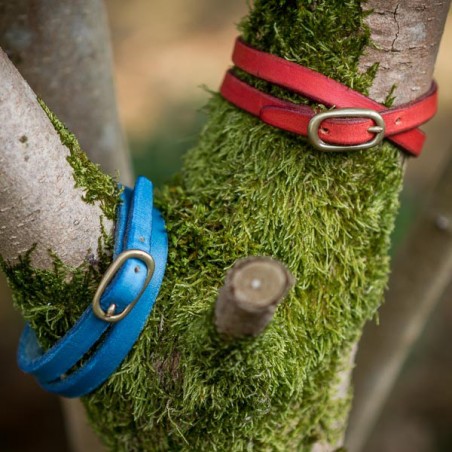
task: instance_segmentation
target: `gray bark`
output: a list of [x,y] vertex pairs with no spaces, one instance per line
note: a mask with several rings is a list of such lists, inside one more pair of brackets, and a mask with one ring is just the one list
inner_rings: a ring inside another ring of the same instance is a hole
[[129,185],[132,181],[132,172],[127,148],[119,121],[117,111],[112,69],[112,57],[106,13],[102,0],[0,0],[0,45],[33,89],[68,127],[77,137],[82,147],[87,153],[92,161],[99,163],[106,172],[113,175],[119,171],[121,181]]
[[[96,249],[99,232],[98,218],[101,210],[96,206],[88,206],[91,211],[83,211],[83,206],[88,207],[81,200],[80,191],[73,190],[72,173],[65,159],[67,152],[63,147],[44,114],[34,99],[33,94],[18,76],[2,54],[0,54],[0,75],[2,82],[0,89],[0,121],[2,125],[0,137],[1,156],[0,161],[0,192],[3,198],[8,198],[5,205],[0,205],[0,224],[6,228],[1,230],[3,235],[0,241],[0,254],[12,261],[27,248],[27,240],[32,243],[39,241],[39,258],[35,264],[44,268],[50,263],[46,259],[48,247],[52,249],[71,265],[77,265],[84,259],[87,249]],[[392,47],[382,51],[387,53],[389,60],[387,69],[382,65],[371,97],[380,100],[379,95],[385,97],[393,83],[391,73],[401,73],[407,64],[399,64],[393,54]],[[379,34],[384,35],[383,21],[372,22],[372,15],[369,19],[374,39]],[[13,40],[20,48],[23,39],[26,47],[31,45],[26,33],[22,34],[20,29],[17,34],[12,32]],[[383,56],[371,52],[362,61],[362,67],[379,60],[383,60]],[[421,94],[422,84],[413,80],[413,84],[407,91],[414,98]],[[33,165],[24,165],[25,157],[30,155],[24,153],[24,143],[28,143],[29,147],[34,154]],[[388,21],[391,15],[396,19],[399,11],[394,8],[383,15]],[[407,25],[397,22],[398,31],[397,40]],[[396,90],[397,103],[404,103],[405,97]],[[15,231],[22,228],[27,234],[20,235],[20,240],[16,240]],[[415,66],[420,56],[414,56],[410,63]],[[423,71],[423,80],[430,82],[427,71]],[[434,13],[445,17],[445,11],[438,9]],[[423,14],[421,23],[428,22],[429,16]],[[8,245],[3,242],[9,242],[14,235],[14,245]],[[30,141],[24,142],[22,136],[33,137]],[[27,217],[31,212],[35,215],[30,222]],[[367,3],[368,8],[377,2],[372,0]],[[59,113],[49,100],[43,95],[44,99]],[[50,2],[52,7],[57,7],[59,2]],[[63,49],[68,41],[59,44]],[[12,95],[10,91],[17,91],[17,95]],[[57,192],[59,196],[53,196],[51,192]],[[90,224],[89,218],[97,220]],[[73,73],[69,69],[65,75]],[[72,95],[69,100],[76,101]],[[26,221],[24,225],[20,225],[22,220]],[[71,66],[75,72],[77,67]],[[390,7],[393,2],[387,2]],[[40,156],[35,151],[40,150]],[[9,158],[13,163],[9,164]]]
[[395,84],[395,105],[409,102],[427,92],[430,86],[437,54],[451,0],[437,1],[413,0],[369,0],[364,3],[364,9],[374,11],[367,19],[367,23],[371,29],[374,47],[369,47],[360,61],[360,69],[365,70],[376,62],[380,63],[377,75],[369,94],[371,98],[382,103]]
[[[0,44],[11,58],[21,73],[33,89],[75,134],[92,161],[99,163],[106,172],[113,175],[118,173],[122,183],[131,184],[133,180],[130,158],[118,116],[112,70],[112,54],[105,8],[102,0],[35,0],[0,0]],[[79,400],[66,400],[62,405],[66,415],[68,432],[73,450],[88,452],[101,449],[100,443],[88,427]]]
[[[0,0],[0,44],[13,59],[17,67],[31,86],[68,127],[76,134],[83,148],[94,162],[99,163],[106,172],[113,174],[119,172],[120,180],[126,184],[131,184],[133,176],[128,151],[118,118],[112,72],[112,56],[105,10],[102,0],[73,1],[69,0],[20,0],[16,1]],[[99,450],[100,444],[87,425],[80,402],[66,400],[63,406],[67,419],[68,432],[73,450],[88,451]]]
[[[83,262],[89,252],[96,253],[100,227],[99,219],[102,213],[98,205],[89,205],[82,201],[83,190],[74,188],[72,169],[66,159],[69,152],[67,148],[61,144],[60,138],[37,101],[36,96],[8,59],[5,53],[0,50],[0,159],[0,256],[13,263],[37,242],[37,247],[32,256],[33,265],[38,268],[49,268],[52,261],[48,253],[49,248],[53,251],[68,265],[77,266]],[[105,221],[107,231],[113,227],[111,222]]]

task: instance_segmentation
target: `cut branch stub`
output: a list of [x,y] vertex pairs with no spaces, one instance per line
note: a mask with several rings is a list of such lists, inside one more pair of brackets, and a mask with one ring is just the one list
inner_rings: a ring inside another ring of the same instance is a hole
[[268,257],[251,257],[237,261],[227,274],[224,286],[220,289],[215,308],[215,325],[219,334],[232,338],[240,338],[248,336],[256,336],[262,332],[270,322],[277,306],[283,299],[294,282],[294,278],[284,265],[278,261]]

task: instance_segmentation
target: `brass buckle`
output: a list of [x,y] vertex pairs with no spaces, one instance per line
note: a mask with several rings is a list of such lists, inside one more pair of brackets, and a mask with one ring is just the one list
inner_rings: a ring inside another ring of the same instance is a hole
[[[362,150],[371,148],[381,143],[384,138],[385,128],[385,123],[383,117],[377,112],[373,110],[352,108],[346,108],[342,109],[337,109],[317,114],[311,118],[308,127],[308,140],[318,150],[331,152]],[[350,118],[348,117],[361,118],[369,118],[373,120],[375,125],[369,128],[368,131],[377,135],[370,141],[362,144],[346,146],[329,144],[320,139],[318,132],[321,123],[327,119],[336,118]]]
[[[151,255],[144,251],[135,249],[130,249],[119,254],[106,271],[97,289],[92,302],[92,306],[94,313],[98,318],[107,322],[114,323],[124,318],[133,308],[145,291],[153,275],[155,267],[154,260]],[[131,303],[120,313],[115,315],[114,313],[116,308],[115,304],[110,305],[106,312],[101,308],[100,301],[104,291],[112,279],[119,270],[126,260],[131,258],[136,258],[144,262],[147,268],[146,278],[142,288],[139,293]]]

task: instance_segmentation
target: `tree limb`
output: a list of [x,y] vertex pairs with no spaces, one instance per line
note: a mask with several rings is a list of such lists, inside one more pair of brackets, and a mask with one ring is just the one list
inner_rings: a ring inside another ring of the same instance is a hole
[[[75,134],[92,161],[99,163],[105,171],[112,175],[119,172],[120,180],[126,184],[131,184],[133,175],[127,148],[118,116],[112,70],[112,57],[106,13],[104,3],[99,0],[83,0],[79,1],[63,0],[57,2],[44,0],[20,0],[16,1],[0,0],[0,45],[13,60],[18,69],[33,89]],[[67,428],[73,450],[87,451],[100,448],[100,444],[95,446],[97,439],[87,425],[82,406],[78,400],[64,400],[62,406],[67,418]]]
[[[369,0],[365,7],[374,11],[367,19],[375,46],[368,48],[360,61],[360,66],[363,70],[368,68],[378,60],[379,68],[370,92],[370,97],[379,102],[388,101],[388,95],[393,96],[395,106],[412,101],[427,91],[430,86],[440,41],[450,4],[450,0],[432,4],[417,0],[412,0],[408,2]],[[392,318],[389,329],[394,333],[388,336],[381,330],[372,325],[366,327],[365,342],[360,343],[357,358],[359,363],[356,371],[355,396],[347,434],[347,443],[352,451],[359,451],[368,435],[398,373],[409,348],[400,353],[397,345],[399,332],[401,340],[410,321],[402,316],[388,314]],[[404,279],[403,271],[397,270],[400,262],[398,257],[391,277],[390,286],[398,278]],[[367,379],[373,381],[376,386],[380,385],[380,389],[369,390]],[[393,355],[392,366],[384,364],[388,353]],[[389,295],[394,301],[402,296],[402,293],[394,294],[391,289]],[[381,310],[381,320],[390,303],[389,299]],[[376,357],[375,352],[381,348],[381,358]],[[367,350],[366,362],[362,363],[360,357],[365,355]],[[398,303],[411,302],[398,299]],[[392,377],[386,381],[389,371]],[[413,264],[412,256],[409,263]],[[369,396],[373,402],[369,403]]]
[[[0,50],[0,134],[0,254],[6,261],[13,263],[36,244],[36,248],[32,254],[33,265],[37,268],[50,268],[53,262],[47,250],[52,250],[65,264],[76,267],[86,260],[88,253],[96,254],[100,235],[100,219],[102,212],[99,205],[88,204],[82,200],[84,194],[81,188],[74,188],[73,170],[67,161],[68,149],[62,144],[59,136],[38,102],[36,96],[11,63],[4,52]],[[113,223],[105,219],[104,225],[107,231],[112,231]]]
[[361,341],[357,358],[357,368],[354,375],[355,399],[350,419],[347,444],[352,452],[361,450],[379,415],[411,348],[421,333],[432,311],[438,303],[451,280],[452,269],[452,160],[451,158],[437,186],[433,191],[429,205],[421,215],[395,260],[389,284],[389,290],[386,301],[380,311],[379,325],[369,324]]
[[[346,403],[335,403],[346,389],[337,390],[335,374],[355,338],[365,319],[369,317],[378,303],[385,280],[387,237],[395,210],[395,200],[400,181],[396,150],[387,145],[375,152],[343,156],[317,155],[303,142],[262,126],[216,97],[211,104],[211,120],[197,149],[193,150],[186,164],[183,186],[168,191],[162,201],[175,242],[168,268],[168,278],[155,312],[161,319],[159,328],[148,328],[126,361],[127,371],[113,375],[109,382],[86,400],[93,419],[112,448],[119,449],[138,445],[152,447],[158,442],[162,449],[169,444],[199,444],[230,444],[231,434],[244,445],[255,439],[269,448],[273,443],[307,445],[341,436],[334,430],[336,418],[344,416]],[[278,332],[274,339],[281,345],[274,350],[286,354],[278,363],[257,347],[230,353],[206,334],[204,321],[208,313],[205,281],[211,282],[225,256],[233,256],[238,247],[246,249],[257,247],[272,255],[273,250],[305,279],[299,285],[284,319],[289,327]],[[160,378],[158,390],[148,375],[154,373],[149,353],[155,358],[183,363],[183,378],[172,378],[174,372]],[[259,25],[267,2],[259,2],[248,33],[259,41],[262,29]],[[258,419],[251,439],[237,427],[249,421],[249,412]],[[275,429],[273,438],[268,436],[268,421],[286,431]],[[295,20],[299,12],[290,1],[286,5]],[[369,185],[374,193],[386,188],[385,198],[369,194]],[[359,7],[349,4],[345,7],[359,16]],[[374,177],[373,163],[379,165],[380,177]],[[317,62],[323,58],[311,52],[310,61]],[[238,420],[235,425],[228,424],[232,412]],[[286,43],[271,36],[266,43]],[[265,394],[259,393],[267,383],[273,384]],[[222,403],[233,390],[235,398]],[[318,25],[324,16],[320,11],[316,17]],[[334,411],[334,422],[328,416],[331,407]],[[172,360],[174,349],[182,357]],[[336,30],[327,37],[334,43]],[[187,420],[197,418],[196,428]],[[205,431],[215,431],[216,435],[205,436]],[[134,378],[145,376],[136,386]],[[287,425],[287,419],[294,419],[296,424]],[[352,227],[344,235],[344,224]],[[231,370],[240,369],[240,373],[232,375]],[[363,248],[353,249],[357,241]],[[160,420],[150,425],[149,418]],[[277,28],[269,25],[270,34]],[[229,215],[232,221],[221,221]],[[202,420],[196,417],[202,409]],[[258,34],[252,27],[257,23]]]
[[77,137],[82,147],[93,161],[100,164],[107,173],[114,175],[119,171],[121,181],[126,184],[132,183],[132,171],[127,147],[118,117],[112,69],[112,54],[105,7],[102,0],[55,1],[51,0],[0,0],[0,45],[8,55],[35,93],[43,99],[46,103]]
[[395,105],[409,102],[427,92],[430,86],[439,45],[450,4],[450,0],[430,2],[423,0],[369,0],[364,3],[365,9],[374,11],[369,16],[366,21],[372,31],[373,46],[368,47],[360,62],[360,69],[365,70],[377,62],[379,67],[376,77],[369,93],[371,98],[381,103],[385,101],[391,92],[391,97],[395,97]]

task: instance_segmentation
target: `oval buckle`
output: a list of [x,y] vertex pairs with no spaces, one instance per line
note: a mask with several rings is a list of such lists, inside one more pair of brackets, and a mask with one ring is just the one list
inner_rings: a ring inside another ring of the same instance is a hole
[[[385,123],[383,117],[376,111],[368,109],[345,108],[343,109],[337,109],[317,114],[311,118],[308,127],[308,138],[311,144],[317,149],[323,151],[330,151],[334,152],[341,151],[349,151],[369,149],[381,143],[384,138],[385,128]],[[368,142],[356,145],[348,145],[350,146],[328,144],[321,139],[318,134],[319,127],[324,120],[334,118],[350,118],[348,117],[361,118],[371,118],[375,123],[375,125],[369,128],[368,131],[376,134],[374,138]]]
[[[154,259],[151,255],[144,251],[136,249],[132,249],[121,252],[108,268],[101,280],[92,301],[92,306],[94,313],[98,318],[107,322],[114,323],[124,318],[132,309],[141,297],[146,289],[153,275],[155,267]],[[144,262],[147,268],[146,278],[142,288],[139,293],[131,303],[120,313],[115,315],[114,312],[116,308],[116,304],[111,304],[105,312],[100,305],[100,301],[104,291],[112,279],[119,270],[126,260],[131,258],[136,258]]]

